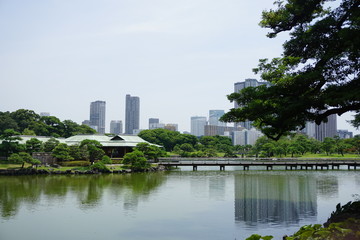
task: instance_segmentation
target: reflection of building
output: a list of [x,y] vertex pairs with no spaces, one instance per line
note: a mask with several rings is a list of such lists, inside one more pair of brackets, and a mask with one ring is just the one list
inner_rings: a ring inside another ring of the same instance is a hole
[[235,221],[243,221],[247,224],[251,225],[260,222],[267,223],[269,222],[284,223],[298,222],[300,218],[303,218],[316,216],[317,207],[316,190],[316,180],[312,178],[305,178],[304,176],[284,175],[239,174],[235,176]]

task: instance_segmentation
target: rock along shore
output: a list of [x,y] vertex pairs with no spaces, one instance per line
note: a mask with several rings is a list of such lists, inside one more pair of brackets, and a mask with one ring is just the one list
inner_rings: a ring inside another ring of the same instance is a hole
[[74,175],[79,174],[77,175],[84,174],[98,174],[107,173],[112,174],[110,173],[117,174],[126,174],[136,172],[153,172],[164,171],[166,170],[163,166],[159,165],[160,166],[152,167],[143,171],[134,171],[130,169],[118,170],[111,170],[104,172],[103,170],[103,172],[96,170],[85,170],[87,171],[71,170],[61,171],[57,169],[54,169],[50,168],[49,170],[41,169],[30,168],[16,169],[0,169],[0,175],[12,176],[29,175]]

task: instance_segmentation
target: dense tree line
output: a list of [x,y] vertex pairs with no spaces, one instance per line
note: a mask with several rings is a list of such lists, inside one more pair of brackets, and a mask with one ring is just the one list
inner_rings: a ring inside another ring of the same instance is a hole
[[144,130],[138,135],[149,142],[164,146],[167,151],[176,153],[184,157],[215,157],[221,153],[226,157],[246,156],[265,157],[292,157],[302,155],[306,153],[324,153],[328,155],[335,153],[343,155],[345,153],[355,153],[360,154],[360,134],[350,139],[340,139],[339,137],[329,138],[325,138],[323,142],[314,139],[302,134],[293,134],[281,138],[277,141],[271,139],[265,136],[258,139],[254,145],[239,145],[233,146],[230,138],[223,136],[205,136],[198,138],[188,134],[183,134],[164,129],[156,129],[152,130]]
[[0,135],[4,134],[6,130],[11,129],[17,133],[15,134],[24,135],[64,137],[66,138],[78,134],[93,134],[97,132],[88,126],[84,125],[80,125],[75,122],[68,120],[60,121],[57,117],[53,116],[41,116],[31,110],[24,109],[20,109],[13,112],[0,112]]

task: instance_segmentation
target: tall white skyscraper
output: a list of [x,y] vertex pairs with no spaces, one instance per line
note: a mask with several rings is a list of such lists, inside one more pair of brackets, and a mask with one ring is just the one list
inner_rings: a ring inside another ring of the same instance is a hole
[[207,125],[207,121],[206,117],[198,116],[195,116],[191,117],[191,134],[198,137],[203,136],[204,136],[205,130],[205,126]]
[[106,103],[105,101],[101,101],[97,100],[99,101],[91,102],[90,107],[90,127],[94,128],[98,133],[103,134],[105,133],[105,119]]
[[138,130],[140,127],[139,128],[140,118],[140,101],[139,97],[133,96],[132,96],[128,94],[126,96],[126,101],[125,120],[125,133],[128,134],[134,134],[134,130]]

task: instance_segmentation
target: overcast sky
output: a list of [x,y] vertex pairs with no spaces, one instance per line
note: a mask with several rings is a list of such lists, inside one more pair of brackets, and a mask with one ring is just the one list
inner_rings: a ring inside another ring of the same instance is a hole
[[[0,78],[1,84],[0,111],[14,111],[21,108],[33,110],[38,113],[48,112],[62,120],[70,119],[80,123],[89,117],[90,102],[98,100],[106,101],[106,130],[109,131],[110,120],[125,120],[125,94],[140,97],[140,127],[144,129],[148,128],[148,118],[159,118],[162,123],[178,123],[180,131],[190,131],[190,116],[207,116],[210,109],[222,109],[226,111],[234,106],[225,97],[233,91],[234,83],[249,78],[260,78],[252,73],[252,68],[256,67],[260,58],[269,58],[281,56],[283,41],[288,38],[285,33],[274,39],[270,39],[265,36],[268,30],[258,27],[262,11],[272,8],[272,0],[254,0],[250,1],[228,0],[217,1],[213,0],[65,0],[0,0]],[[338,119],[338,128],[354,131],[345,120],[350,118],[351,114],[347,114],[345,118]]]

